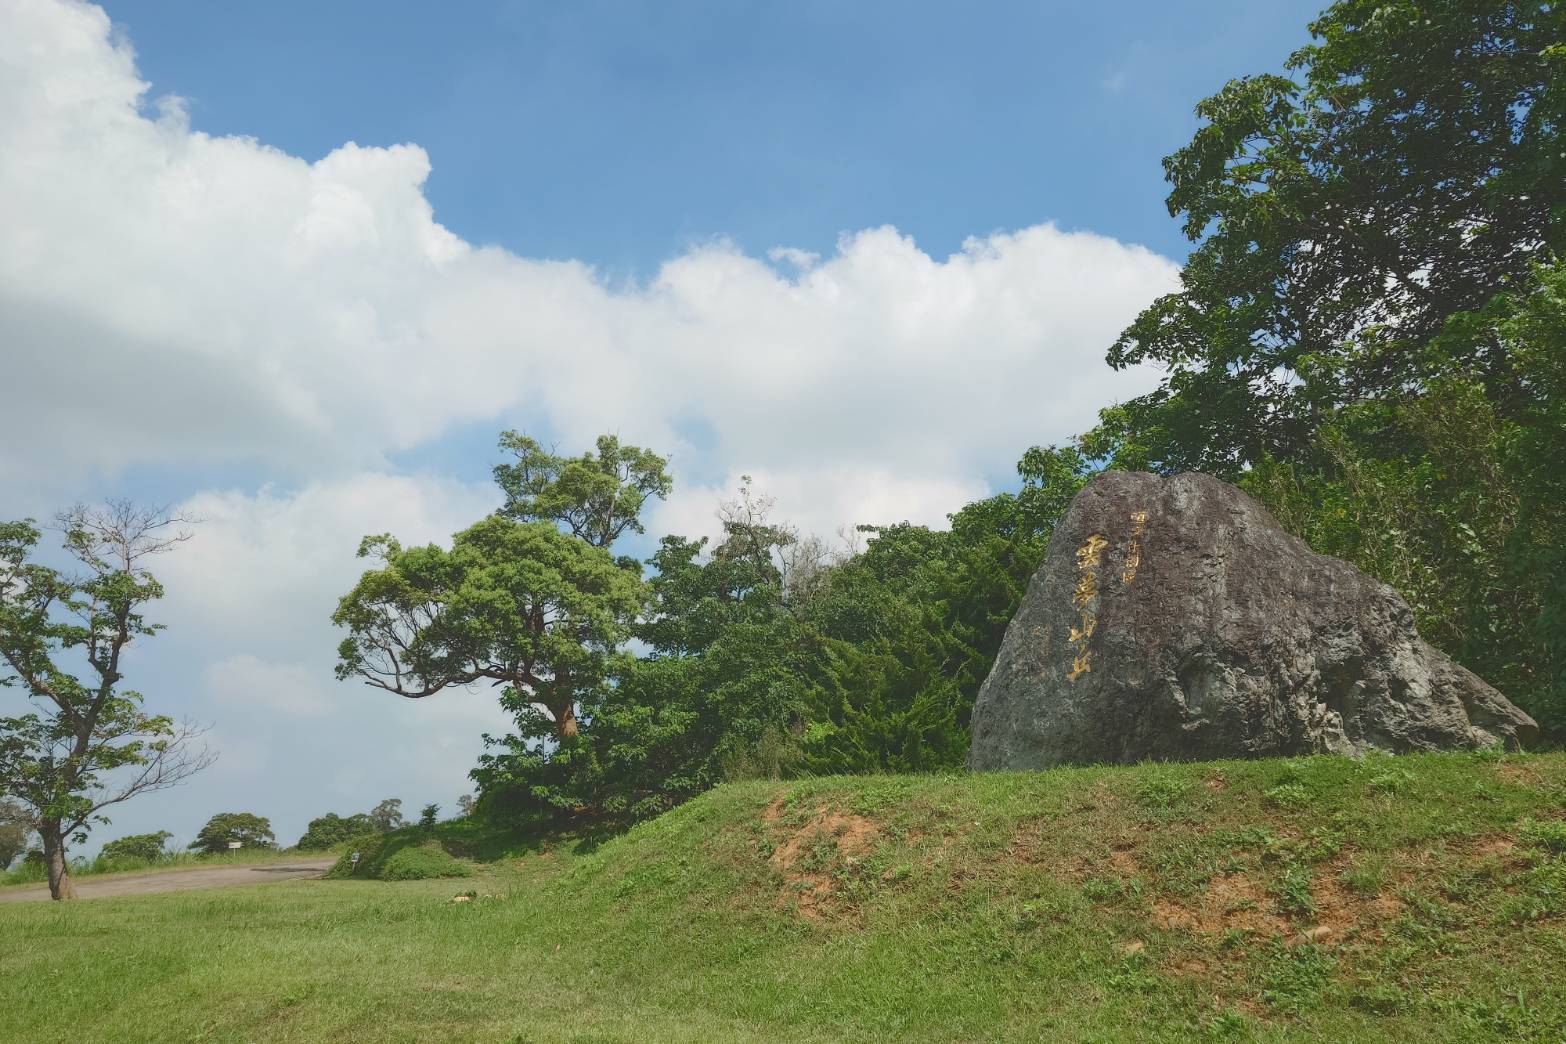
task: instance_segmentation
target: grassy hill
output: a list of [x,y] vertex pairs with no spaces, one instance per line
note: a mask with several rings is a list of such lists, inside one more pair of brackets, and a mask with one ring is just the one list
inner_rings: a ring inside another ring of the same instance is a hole
[[463,879],[401,882],[346,880],[0,909],[0,1040],[409,1040],[585,1041],[740,1040],[1561,1040],[1566,1027],[1566,756],[1445,756],[1161,765],[993,776],[848,778],[728,786],[600,846],[517,847]]

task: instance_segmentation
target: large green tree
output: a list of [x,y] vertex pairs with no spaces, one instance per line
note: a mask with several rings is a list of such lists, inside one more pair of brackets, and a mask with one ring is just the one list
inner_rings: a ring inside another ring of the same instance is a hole
[[505,432],[500,446],[515,459],[494,470],[507,501],[501,510],[454,536],[450,550],[434,546],[405,548],[390,536],[367,537],[359,553],[381,560],[342,600],[332,619],[350,633],[340,646],[337,673],[409,698],[424,698],[451,686],[486,682],[501,688],[501,703],[517,720],[517,733],[491,741],[499,752],[487,755],[476,774],[486,794],[506,790],[532,807],[572,807],[579,779],[591,772],[592,748],[578,737],[613,689],[611,673],[646,604],[647,592],[638,561],[612,554],[616,539],[642,529],[640,515],[649,498],[665,496],[671,486],[662,457],[605,435],[594,450],[576,457],[559,457],[528,436]]
[[804,678],[797,664],[797,633],[784,605],[786,553],[797,544],[797,534],[768,520],[769,502],[752,494],[747,481],[738,498],[721,509],[724,537],[709,554],[706,541],[666,536],[649,562],[653,570],[635,635],[647,647],[641,657],[618,657],[612,680],[591,707],[591,726],[569,751],[549,751],[518,735],[484,758],[475,774],[490,808],[561,808],[616,818],[635,818],[660,812],[732,775],[766,773],[777,767],[761,765],[763,750],[786,760],[786,733],[800,723]]
[[384,833],[393,831],[404,825],[405,821],[402,812],[402,799],[389,798],[381,801],[369,812],[364,815],[377,831]]
[[[1108,356],[1115,367],[1153,361],[1170,371],[1161,388],[1105,415],[1130,462],[1234,474],[1265,457],[1296,460],[1313,452],[1313,436],[1326,413],[1337,406],[1407,392],[1429,377],[1423,346],[1456,314],[1483,309],[1493,297],[1528,277],[1531,264],[1566,246],[1566,6],[1536,0],[1342,0],[1311,24],[1314,41],[1287,60],[1285,74],[1235,79],[1196,108],[1204,124],[1189,144],[1165,160],[1171,210],[1197,247],[1182,272],[1182,288],[1152,305],[1125,331]],[[1526,397],[1505,347],[1494,343],[1472,361],[1504,413]]]
[[42,534],[30,520],[0,524],[0,685],[19,696],[14,714],[0,717],[0,791],[22,801],[42,842],[52,897],[74,898],[66,854],[67,842],[81,843],[93,825],[107,822],[102,810],[130,798],[176,785],[211,763],[212,755],[195,743],[201,729],[145,711],[143,694],[124,686],[124,657],[131,645],[162,630],[144,616],[146,606],[160,597],[163,589],[146,567],[147,560],[185,539],[177,520],[160,511],[116,501],[103,508],[75,508],[58,518],[71,571],[44,566],[35,555]]
[[450,550],[433,545],[405,548],[390,536],[366,538],[359,553],[381,560],[343,599],[332,620],[350,632],[339,648],[338,678],[359,677],[372,686],[409,698],[425,698],[450,686],[486,682],[502,688],[502,703],[519,718],[528,736],[550,735],[557,740],[577,736],[580,704],[604,684],[612,654],[628,636],[643,595],[640,577],[614,561],[606,550],[576,539],[548,522],[520,522],[494,514],[454,536]]

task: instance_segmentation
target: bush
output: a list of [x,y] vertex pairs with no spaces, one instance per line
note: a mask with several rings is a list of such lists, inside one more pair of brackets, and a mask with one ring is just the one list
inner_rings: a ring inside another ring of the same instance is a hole
[[377,832],[377,827],[369,815],[361,813],[342,818],[334,813],[328,813],[311,821],[296,847],[302,851],[325,850],[344,842]]
[[144,863],[153,863],[164,857],[166,841],[174,835],[167,831],[126,836],[109,842],[102,848],[99,859],[105,861],[138,860]]
[[398,881],[471,876],[472,870],[468,864],[455,858],[438,840],[425,837],[421,831],[404,830],[388,835],[374,835],[360,839],[356,844],[361,858],[356,869],[352,861],[352,850],[345,852],[326,876],[333,879],[353,878]]
[[380,880],[397,881],[470,876],[472,872],[470,867],[454,858],[436,842],[430,842],[419,846],[401,848],[386,858],[381,865]]

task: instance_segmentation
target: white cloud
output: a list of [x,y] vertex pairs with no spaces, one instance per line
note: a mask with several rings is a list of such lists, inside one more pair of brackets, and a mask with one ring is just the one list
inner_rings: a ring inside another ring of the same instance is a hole
[[909,475],[852,467],[823,467],[818,469],[770,470],[731,474],[723,484],[677,487],[668,503],[655,506],[649,515],[648,532],[711,537],[715,542],[720,535],[718,505],[734,500],[744,475],[749,474],[756,492],[775,501],[772,517],[811,533],[831,538],[861,523],[889,523],[907,521],[941,528],[952,509],[987,494],[985,483],[975,476],[966,480]]
[[245,652],[213,663],[205,670],[206,686],[217,704],[268,714],[314,717],[325,715],[331,710],[331,685],[323,683],[322,672],[297,663],[280,664],[265,662]]
[[[1138,308],[1175,283],[1175,265],[1143,249],[1046,225],[972,239],[953,257],[934,259],[890,227],[848,234],[826,259],[779,247],[776,266],[719,242],[668,261],[646,285],[611,286],[582,263],[537,261],[465,243],[440,226],[421,190],[431,163],[417,145],[370,148],[348,144],[313,164],[248,138],[212,137],[190,128],[181,104],[150,105],[130,52],[98,8],[55,0],[2,0],[0,18],[0,335],[18,395],[0,418],[0,438],[16,449],[0,459],[0,482],[65,485],[132,467],[245,466],[292,481],[383,466],[387,456],[473,422],[548,427],[573,446],[606,429],[675,452],[710,478],[731,472],[860,473],[967,489],[975,475],[1005,467],[1030,443],[1064,437],[1091,423],[1097,406],[1147,387],[1147,373],[1113,374],[1101,363],[1105,346]],[[690,447],[675,433],[696,422],[712,432],[712,447]],[[61,427],[56,413],[65,401],[94,404]]]
[[439,225],[422,190],[431,162],[419,146],[341,147],[313,164],[246,137],[211,137],[193,128],[179,99],[152,100],[128,45],[99,8],[70,0],[0,0],[0,346],[7,378],[0,434],[0,517],[94,496],[103,480],[146,468],[167,475],[265,474],[277,484],[191,493],[182,508],[202,520],[192,541],[160,563],[169,632],[135,652],[136,683],[159,708],[213,722],[225,756],[203,781],[117,813],[114,832],[177,827],[189,834],[220,806],[272,813],[285,841],[321,810],[357,811],[390,794],[448,801],[463,790],[483,732],[506,725],[487,689],[411,702],[332,680],[332,608],[365,564],[352,556],[362,534],[391,530],[406,542],[441,540],[495,506],[494,488],[395,472],[392,455],[482,425],[546,430],[573,449],[605,430],[672,454],[677,496],[650,518],[649,532],[712,532],[712,510],[748,472],[788,520],[828,535],[844,523],[909,520],[933,523],[977,495],[1030,444],[1065,438],[1092,423],[1097,407],[1151,386],[1148,372],[1111,373],[1101,360],[1106,346],[1142,305],[1176,285],[1176,265],[1141,248],[1047,224],[973,238],[951,257],[934,258],[889,226],[845,234],[828,257],[780,245],[762,260],[721,241],[687,250],[642,284],[611,284],[587,264],[536,260],[466,243]]
[[203,640],[232,647],[233,654],[277,647],[296,657],[300,649],[330,650],[335,640],[328,620],[338,600],[368,564],[354,557],[363,535],[390,531],[406,544],[441,543],[497,506],[501,496],[491,485],[472,486],[442,478],[366,473],[338,479],[318,480],[289,493],[269,486],[252,495],[239,491],[208,491],[179,504],[178,514],[198,520],[190,530],[193,538],[159,562],[158,573],[167,591],[163,615],[178,633],[202,635]]

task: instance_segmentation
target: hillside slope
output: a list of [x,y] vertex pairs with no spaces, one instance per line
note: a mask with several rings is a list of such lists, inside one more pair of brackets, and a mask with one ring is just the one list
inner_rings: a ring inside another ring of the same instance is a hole
[[[721,1040],[1191,1040],[1561,1039],[1566,1026],[1566,756],[1441,756],[1159,765],[988,776],[847,778],[727,786],[584,854],[565,847],[500,860],[466,882],[334,882],[0,911],[0,975],[12,1002],[0,1007],[0,1037],[8,1039]],[[87,1026],[64,1027],[59,1010],[87,1010]]]

